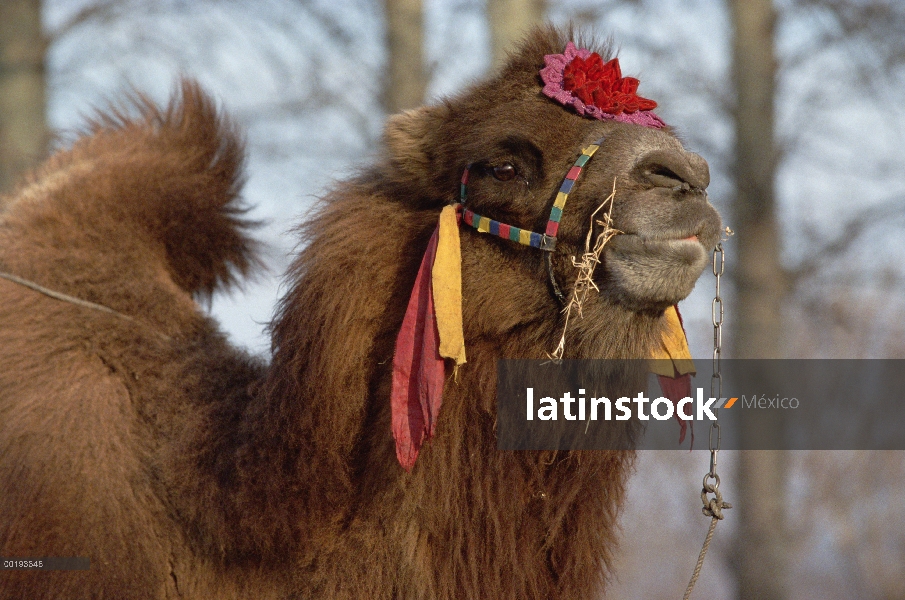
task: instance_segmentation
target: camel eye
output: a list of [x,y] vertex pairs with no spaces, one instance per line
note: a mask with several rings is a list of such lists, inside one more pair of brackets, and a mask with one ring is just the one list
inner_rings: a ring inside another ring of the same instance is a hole
[[492,173],[495,179],[505,182],[514,179],[516,175],[516,169],[511,163],[504,163],[503,164],[492,168]]

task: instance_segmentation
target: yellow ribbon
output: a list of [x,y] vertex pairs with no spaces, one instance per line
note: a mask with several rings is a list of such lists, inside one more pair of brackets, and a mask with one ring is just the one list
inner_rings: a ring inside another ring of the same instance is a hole
[[650,365],[650,370],[656,374],[674,378],[677,371],[679,375],[689,373],[694,375],[696,371],[687,342],[687,338],[683,329],[677,312],[674,306],[670,306],[665,312],[666,328],[663,333],[660,346],[654,351]]
[[433,298],[440,343],[439,352],[441,357],[454,359],[456,366],[464,364],[466,359],[463,329],[461,277],[461,258],[459,236],[459,227],[454,206],[448,205],[440,212],[438,244],[431,275]]

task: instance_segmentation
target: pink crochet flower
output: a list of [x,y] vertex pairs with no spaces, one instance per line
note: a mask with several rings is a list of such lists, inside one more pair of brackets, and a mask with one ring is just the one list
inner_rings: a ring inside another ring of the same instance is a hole
[[539,71],[544,84],[543,93],[566,106],[573,106],[577,113],[601,120],[605,119],[662,129],[666,124],[651,110],[657,106],[656,102],[636,95],[639,80],[629,77],[623,78],[617,57],[605,63],[599,55],[583,48],[579,50],[570,40],[563,54],[545,55],[545,68]]

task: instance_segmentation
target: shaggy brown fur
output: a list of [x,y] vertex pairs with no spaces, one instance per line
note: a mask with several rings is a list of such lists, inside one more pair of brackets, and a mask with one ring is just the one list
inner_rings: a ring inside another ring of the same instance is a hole
[[[606,135],[606,143],[570,197],[560,231],[562,249],[574,253],[583,241],[590,215],[617,181],[616,222],[628,241],[614,247],[598,277],[605,293],[589,301],[570,333],[567,357],[647,357],[662,328],[662,309],[688,294],[718,233],[719,219],[705,200],[706,168],[667,132],[581,118],[542,96],[537,75],[545,54],[562,52],[567,38],[551,29],[533,35],[500,75],[447,102],[394,117],[387,126],[385,154],[378,164],[333,190],[300,232],[307,245],[297,258],[273,328],[274,359],[268,368],[230,348],[192,300],[249,269],[253,259],[235,203],[241,144],[194,85],[183,84],[182,97],[163,113],[142,102],[143,118],[104,117],[69,151],[57,155],[15,194],[0,221],[1,269],[132,316],[138,323],[48,298],[0,279],[0,556],[90,556],[90,572],[0,572],[2,597],[229,598],[593,598],[600,592],[616,543],[616,519],[633,456],[630,452],[540,453],[495,450],[495,360],[500,357],[542,357],[555,346],[562,324],[559,304],[549,292],[540,252],[471,231],[462,230],[464,318],[469,361],[446,387],[436,438],[426,445],[411,474],[396,463],[388,407],[393,345],[424,248],[442,206],[455,198],[461,170],[472,162],[471,204],[478,213],[537,230],[542,228],[560,180],[582,146]],[[511,162],[519,176],[508,182],[494,180],[492,167]],[[561,283],[575,279],[567,254],[560,254],[555,265]],[[702,244],[670,242],[695,234]]]

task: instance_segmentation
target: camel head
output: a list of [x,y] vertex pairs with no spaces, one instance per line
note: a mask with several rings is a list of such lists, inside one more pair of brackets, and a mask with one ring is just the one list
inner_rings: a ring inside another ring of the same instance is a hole
[[[468,168],[466,208],[491,220],[544,235],[565,179],[584,149],[599,140],[599,149],[581,170],[562,209],[549,267],[545,265],[545,251],[462,226],[463,292],[466,320],[483,320],[491,331],[501,334],[514,325],[512,316],[499,311],[503,286],[517,297],[525,315],[534,308],[561,306],[552,290],[557,284],[566,298],[577,277],[571,258],[582,255],[594,213],[615,189],[610,223],[619,233],[606,245],[601,265],[593,275],[600,292],[585,307],[585,317],[594,306],[615,306],[626,311],[661,311],[688,296],[707,263],[708,253],[718,241],[722,221],[708,201],[709,166],[699,155],[685,150],[673,131],[649,110],[637,110],[656,104],[630,92],[614,98],[625,106],[613,108],[604,97],[600,103],[619,114],[606,113],[591,104],[577,106],[574,75],[571,82],[575,94],[563,89],[562,67],[579,52],[585,57],[596,51],[601,58],[597,67],[613,68],[608,48],[582,48],[554,29],[536,31],[496,76],[445,102],[398,115],[387,124],[387,143],[394,172],[412,189],[405,195],[427,205],[448,204],[458,198],[463,171]],[[623,79],[610,72],[610,86],[637,86],[637,80]]]

